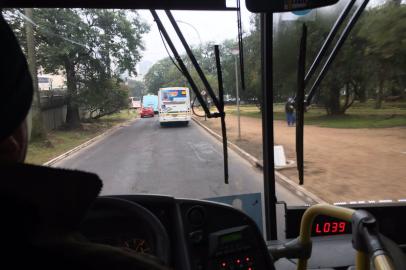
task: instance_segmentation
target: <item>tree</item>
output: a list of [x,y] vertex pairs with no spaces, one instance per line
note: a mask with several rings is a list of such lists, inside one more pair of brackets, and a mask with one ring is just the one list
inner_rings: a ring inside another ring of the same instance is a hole
[[146,89],[147,89],[143,81],[133,80],[129,79],[128,78],[127,83],[129,90],[129,94],[134,97],[140,98],[147,92]]
[[358,35],[360,28],[356,26],[352,31],[338,54],[320,87],[321,97],[327,112],[330,115],[340,115],[345,114],[346,110],[351,107],[356,99],[365,99],[365,91],[368,80],[368,60],[365,59],[363,51],[366,44],[366,40]]
[[371,9],[366,15],[360,33],[368,42],[365,51],[365,56],[371,59],[374,67],[374,74],[378,82],[378,87],[376,93],[376,108],[381,108],[382,101],[385,94],[385,88],[392,84],[392,88],[398,88],[401,94],[405,86],[401,78],[402,72],[404,75],[404,67],[406,63],[406,52],[404,44],[404,40],[406,40],[406,25],[403,23],[398,23],[406,20],[406,6],[395,1],[390,1],[388,4]]
[[[32,109],[31,107],[32,117],[32,129],[31,136],[38,139],[44,139],[47,137],[45,128],[43,124],[42,112],[41,111],[40,96],[38,87],[37,68],[37,64],[35,50],[35,45],[33,27],[31,23],[27,22],[25,24],[26,31],[27,47],[27,55],[28,65],[32,79],[33,83],[33,89],[34,91]],[[25,15],[32,20],[33,20],[32,8],[25,8]]]
[[[133,11],[119,10],[65,9],[35,9],[38,27],[37,27],[39,62],[46,72],[56,72],[63,69],[66,74],[68,94],[67,101],[67,124],[71,127],[79,126],[79,106],[86,105],[88,99],[80,100],[80,92],[93,91],[97,95],[109,81],[125,71],[130,74],[135,74],[135,66],[140,59],[143,46],[141,37],[149,29],[147,25],[141,22],[137,13]],[[92,87],[85,89],[88,85],[93,85],[98,82],[101,87]],[[113,66],[117,69],[112,71]]]
[[[357,101],[364,102],[369,98],[376,98],[377,103],[381,102],[385,90],[393,95],[401,95],[406,87],[406,77],[404,69],[406,62],[404,43],[406,32],[406,25],[398,22],[405,20],[405,5],[396,2],[368,9],[364,13],[360,20],[351,32],[336,58],[330,67],[316,94],[318,104],[323,105],[329,115],[343,115]],[[286,21],[280,20],[275,22],[274,35],[274,99],[278,102],[286,101],[287,98],[295,95],[297,84],[297,62],[300,31],[303,21]],[[258,15],[254,15],[251,20],[251,29],[244,37],[244,54],[246,87],[245,91],[241,91],[241,98],[246,101],[256,99],[261,103],[261,64],[260,23]],[[307,59],[307,68],[311,64],[326,38],[332,26],[346,3],[342,3],[329,8],[319,10],[314,21],[305,21],[309,28]],[[161,87],[183,83],[185,79],[168,58],[160,61],[153,66],[145,77],[145,84],[154,91]],[[230,50],[238,46],[234,40],[227,40],[220,44],[224,87],[225,93],[235,96],[235,75],[234,58]],[[211,43],[207,43],[193,50],[198,61],[213,87],[217,87],[216,75]],[[196,80],[199,90],[203,87],[195,72],[189,69],[192,76]],[[191,68],[190,63],[184,55],[186,65]],[[316,76],[308,83],[308,91]],[[377,94],[375,89],[381,89]]]
[[123,84],[119,81],[115,79],[108,80],[104,80],[101,82],[97,80],[90,80],[86,82],[86,85],[80,93],[79,96],[80,99],[83,103],[86,110],[90,112],[90,117],[94,119],[117,112],[119,110],[128,106],[128,101],[129,91],[128,87]]
[[144,82],[148,93],[158,93],[159,88],[163,87],[169,83],[174,82],[178,82],[179,80],[183,80],[183,75],[178,71],[169,58],[164,58],[153,65],[148,71],[144,77]]

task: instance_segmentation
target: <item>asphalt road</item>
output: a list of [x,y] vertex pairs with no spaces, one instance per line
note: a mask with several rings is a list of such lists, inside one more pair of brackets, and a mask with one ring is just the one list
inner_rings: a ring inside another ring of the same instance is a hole
[[[229,185],[224,184],[222,148],[221,144],[194,122],[185,127],[160,127],[157,117],[148,119],[139,119],[130,125],[122,127],[101,140],[85,148],[54,165],[56,167],[79,169],[96,173],[100,176],[104,183],[102,195],[143,193],[156,194],[164,194],[179,197],[200,199],[221,196],[261,192],[263,188],[262,172],[252,166],[245,160],[229,149]],[[277,194],[278,200],[282,200],[294,205],[302,205],[304,201],[277,183]]]

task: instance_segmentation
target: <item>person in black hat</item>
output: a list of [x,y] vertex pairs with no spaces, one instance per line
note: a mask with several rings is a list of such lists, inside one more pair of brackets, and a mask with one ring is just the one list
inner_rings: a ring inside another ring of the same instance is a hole
[[30,109],[33,95],[33,87],[27,63],[23,53],[12,31],[0,13],[0,36],[1,40],[0,61],[0,209],[1,216],[0,229],[4,233],[2,237],[2,265],[16,269],[38,268],[43,269],[115,269],[166,270],[167,268],[155,257],[143,256],[121,249],[88,241],[78,230],[79,226],[102,188],[102,183],[97,175],[90,173],[24,164],[28,144],[26,118]]
[[25,120],[31,105],[33,93],[33,87],[26,60],[22,52],[14,35],[2,17],[0,19],[0,30],[2,43],[0,52],[1,56],[0,67],[0,117],[1,121],[0,126],[0,162],[8,161],[15,162],[23,162],[25,158],[27,147],[27,126]]

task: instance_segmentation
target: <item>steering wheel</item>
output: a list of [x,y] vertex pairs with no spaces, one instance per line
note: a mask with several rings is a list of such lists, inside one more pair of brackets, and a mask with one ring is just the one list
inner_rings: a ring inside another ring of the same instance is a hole
[[128,213],[142,220],[152,233],[154,238],[155,256],[159,258],[164,264],[168,265],[170,260],[170,242],[168,234],[165,228],[158,218],[150,211],[144,207],[134,202],[125,199],[113,197],[98,197],[95,202],[93,208],[110,209],[115,209],[120,212]]

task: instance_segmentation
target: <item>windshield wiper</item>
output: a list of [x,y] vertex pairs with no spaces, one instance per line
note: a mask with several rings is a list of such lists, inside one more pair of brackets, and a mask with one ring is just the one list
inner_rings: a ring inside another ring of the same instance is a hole
[[180,56],[169,36],[167,32],[160,19],[155,10],[150,10],[151,13],[154,19],[157,24],[159,31],[163,35],[176,60],[177,61],[183,75],[185,76],[189,83],[192,89],[195,93],[198,100],[206,114],[210,114],[210,111],[208,107],[205,103],[195,83],[187,69]]
[[221,119],[223,143],[224,165],[224,175],[225,183],[228,184],[228,162],[227,141],[225,121],[225,117],[223,95],[222,76],[219,55],[216,55],[216,61],[218,73],[219,91],[219,100],[216,96],[213,90],[196,59],[181,31],[170,11],[165,11],[181,42],[186,51],[187,54],[204,85],[218,112],[211,113],[209,108],[197,86],[184,63],[160,19],[155,10],[149,10],[157,24],[159,30],[165,39],[177,62],[181,73],[185,76],[189,83],[199,102],[208,118],[215,118],[220,117]]
[[299,178],[299,184],[303,186],[304,180],[304,159],[303,155],[304,125],[304,112],[306,107],[310,106],[313,97],[321,82],[325,76],[328,70],[358,19],[369,2],[369,0],[364,0],[351,17],[338,39],[334,47],[331,51],[321,70],[308,93],[307,97],[305,97],[305,90],[307,85],[311,79],[326,53],[329,46],[355,3],[355,0],[351,0],[347,5],[336,21],[329,34],[313,62],[307,74],[305,76],[305,56],[306,46],[305,42],[307,29],[304,24],[303,29],[300,47],[298,67],[298,86],[295,98],[296,110],[296,116],[297,120],[296,125],[296,149],[297,167]]
[[[317,78],[313,84],[311,89],[309,91],[308,95],[306,99],[306,106],[309,106],[316,91],[321,82],[325,76],[330,66],[334,60],[338,53],[348,36],[350,32],[358,20],[360,16],[369,2],[369,0],[364,0],[360,6],[357,9],[350,19],[340,36],[337,42],[328,57]],[[306,82],[310,81],[310,76],[306,76]],[[349,2],[347,9],[352,7]],[[349,13],[342,12],[345,16]],[[317,61],[317,57],[316,59],[315,63]],[[316,66],[314,69],[318,67]]]
[[302,29],[302,35],[300,43],[299,55],[298,66],[297,83],[296,104],[296,150],[297,166],[299,178],[299,184],[303,186],[304,180],[304,161],[303,152],[304,130],[304,110],[305,106],[304,102],[305,90],[305,76],[306,54],[307,28],[305,24],[303,24]]
[[244,63],[244,59],[243,40],[242,19],[241,18],[241,9],[240,0],[237,0],[237,17],[238,37],[239,56],[240,64],[240,68],[241,84],[241,88],[243,92],[245,89],[245,78]]
[[[205,87],[207,92],[212,100],[217,109],[219,113],[218,114],[214,113],[206,113],[208,118],[215,117],[221,117],[220,110],[220,103],[215,94],[214,91],[211,86],[203,72],[194,55],[184,37],[177,23],[172,15],[170,11],[166,10],[165,12],[167,15],[173,27],[183,46],[185,50],[193,65]],[[198,97],[199,101],[200,103],[200,99]],[[199,91],[199,95],[201,95],[200,93]]]
[[219,111],[221,115],[221,124],[222,134],[223,146],[224,168],[224,173],[225,183],[228,184],[228,154],[227,141],[226,126],[225,122],[224,103],[224,98],[223,81],[222,74],[220,57],[219,50],[219,46],[215,44],[214,50],[215,48],[215,53],[217,72],[218,82],[220,110]]
[[326,53],[328,48],[336,35],[339,29],[347,17],[354,4],[356,0],[352,0],[348,2],[348,3],[334,24],[321,48],[320,49],[315,59],[309,69],[305,77],[305,88],[307,85]]

